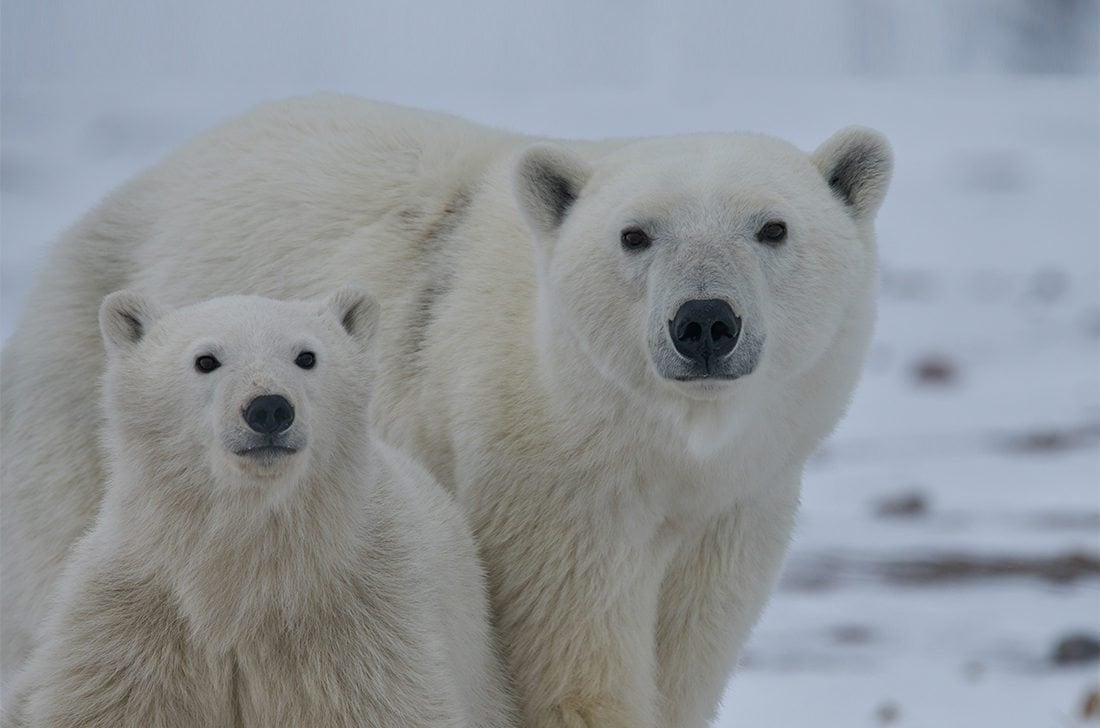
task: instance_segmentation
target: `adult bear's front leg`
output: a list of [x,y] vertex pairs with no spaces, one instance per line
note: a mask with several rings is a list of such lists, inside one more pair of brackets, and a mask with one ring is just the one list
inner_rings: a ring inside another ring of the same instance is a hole
[[767,496],[744,502],[713,519],[696,539],[686,542],[674,556],[660,590],[659,622],[657,632],[658,676],[662,710],[661,726],[669,728],[705,728],[714,716],[738,655],[770,594],[788,546],[797,504],[799,481],[797,475],[781,480]]
[[534,728],[656,728],[655,639],[657,595],[660,582],[660,556],[645,546],[629,546],[624,538],[615,539],[607,527],[576,523],[570,528],[544,522],[520,530],[522,540],[492,539],[493,529],[483,530],[482,548],[489,567],[497,625],[508,658],[523,716],[520,724]]

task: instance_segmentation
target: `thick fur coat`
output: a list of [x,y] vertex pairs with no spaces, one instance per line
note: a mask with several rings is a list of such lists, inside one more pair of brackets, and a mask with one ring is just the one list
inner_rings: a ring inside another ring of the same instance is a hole
[[[70,545],[90,523],[101,498],[102,467],[94,427],[74,431],[63,423],[93,420],[102,355],[93,319],[102,296],[124,286],[155,292],[173,306],[228,292],[302,298],[344,283],[365,283],[383,308],[373,421],[394,444],[410,449],[454,493],[473,526],[488,572],[495,618],[527,726],[702,727],[713,715],[739,651],[770,593],[790,538],[804,462],[841,415],[856,381],[873,325],[876,257],[872,222],[890,181],[891,152],[878,133],[856,128],[840,131],[810,155],[765,135],[731,134],[598,142],[549,142],[491,130],[449,117],[347,98],[318,98],[268,105],[206,134],[112,196],[64,236],[3,357],[4,492],[4,661],[18,661]],[[685,302],[713,301],[726,312],[722,326],[672,330]],[[729,341],[737,328],[732,354],[712,357],[708,335]],[[683,356],[694,335],[702,358]]]
[[324,302],[296,303],[236,295],[164,313],[145,297],[126,291],[108,296],[100,320],[111,359],[105,379],[106,444],[110,474],[102,509],[91,531],[75,545],[36,649],[16,681],[5,724],[48,728],[168,728],[274,726],[505,728],[512,724],[504,677],[493,648],[483,574],[472,537],[461,513],[437,482],[403,454],[369,436],[370,342],[377,306],[365,293],[346,288]]

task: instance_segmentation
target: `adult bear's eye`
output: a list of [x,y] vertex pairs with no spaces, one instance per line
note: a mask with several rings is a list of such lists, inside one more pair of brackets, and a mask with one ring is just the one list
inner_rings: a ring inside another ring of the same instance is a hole
[[316,360],[315,353],[308,351],[303,351],[295,358],[295,364],[301,368],[309,370],[314,367]]
[[206,373],[212,372],[221,366],[221,364],[213,355],[201,355],[195,359],[195,367],[199,372]]
[[630,251],[639,251],[649,248],[652,242],[650,238],[641,228],[631,227],[623,230],[621,234],[621,243],[624,249]]
[[772,221],[765,223],[757,233],[756,238],[759,242],[771,244],[777,244],[783,242],[787,236],[787,226],[783,221]]

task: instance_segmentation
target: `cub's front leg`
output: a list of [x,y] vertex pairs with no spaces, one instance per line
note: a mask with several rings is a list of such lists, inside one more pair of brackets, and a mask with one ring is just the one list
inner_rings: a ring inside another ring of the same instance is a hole
[[[263,637],[241,645],[237,653],[237,695],[241,724],[248,726],[323,726],[333,728],[358,728],[362,726],[383,726],[387,728],[471,728],[463,711],[465,703],[453,675],[440,657],[429,615],[417,603],[389,604],[381,588],[367,598],[357,598],[357,593],[347,593],[313,606],[293,630],[275,622],[270,630],[262,627]],[[376,563],[363,568],[379,568]]]
[[232,727],[233,715],[228,692],[230,681],[227,667],[201,657],[189,647],[188,627],[180,618],[168,593],[150,583],[92,567],[83,575],[79,564],[68,573],[55,612],[45,626],[43,637],[16,681],[10,713],[4,725],[50,728],[182,728],[194,726]]
[[661,588],[657,641],[658,669],[663,728],[703,728],[713,719],[739,653],[770,594],[788,546],[797,503],[798,485],[797,479],[760,501],[743,503],[712,520],[697,538],[684,544],[673,559]]

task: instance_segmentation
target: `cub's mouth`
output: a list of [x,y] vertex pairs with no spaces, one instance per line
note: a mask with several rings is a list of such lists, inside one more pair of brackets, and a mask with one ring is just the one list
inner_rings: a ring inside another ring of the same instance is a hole
[[306,439],[301,432],[287,432],[261,435],[257,433],[236,431],[222,442],[226,450],[236,456],[238,462],[268,465],[286,461],[301,451],[306,444]]
[[242,457],[260,460],[268,460],[275,459],[292,455],[299,451],[296,448],[285,445],[273,444],[261,444],[234,451],[235,454]]

